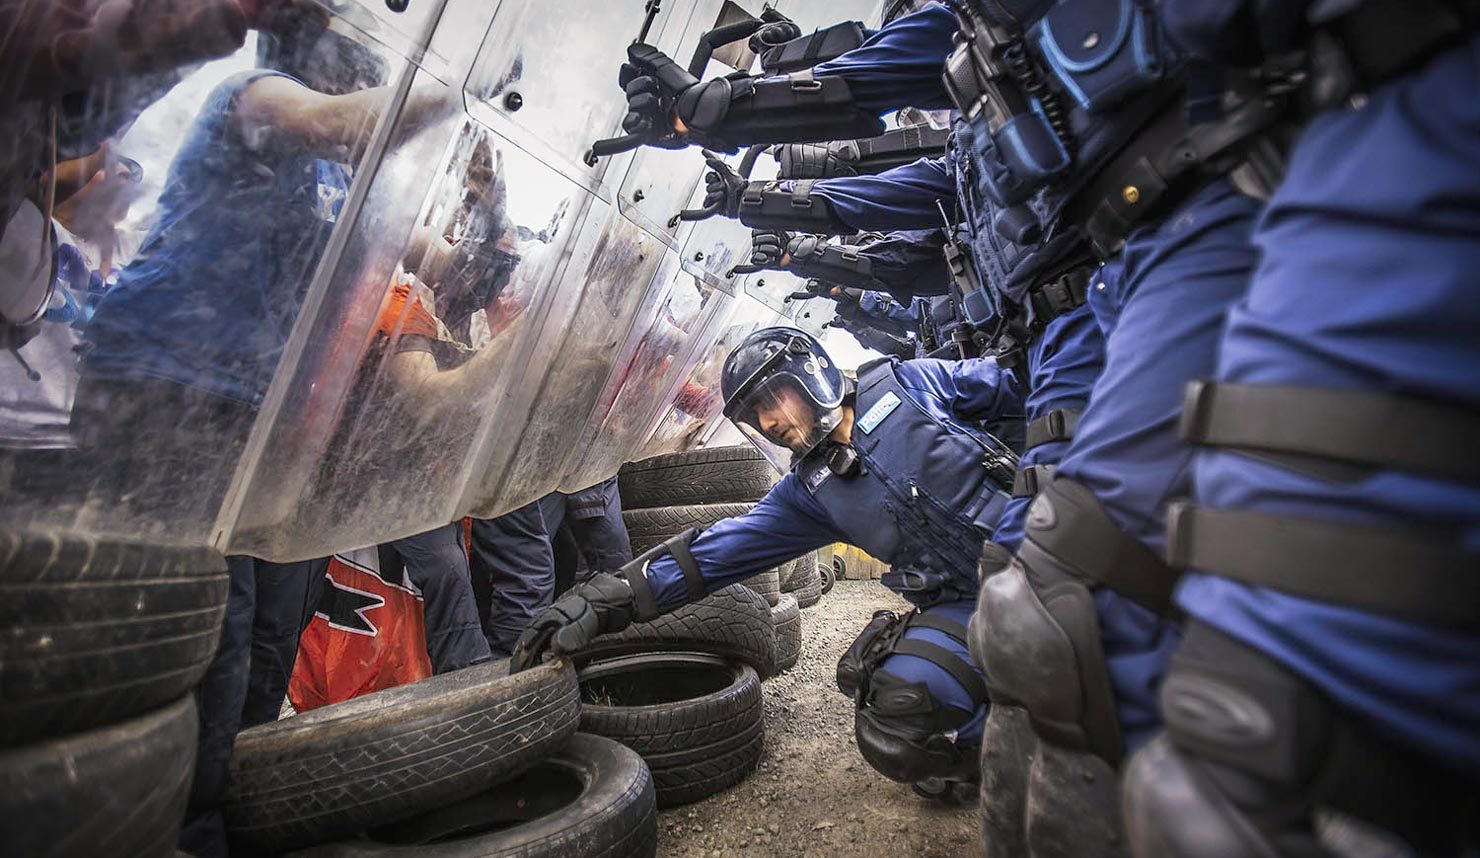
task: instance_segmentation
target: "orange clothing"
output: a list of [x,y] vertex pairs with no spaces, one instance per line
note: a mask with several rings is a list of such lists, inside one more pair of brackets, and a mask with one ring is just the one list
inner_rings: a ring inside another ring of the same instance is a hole
[[420,296],[413,296],[409,283],[397,283],[388,293],[376,321],[375,332],[391,337],[402,335],[415,335],[435,339],[439,337],[438,323],[434,315],[423,303]]

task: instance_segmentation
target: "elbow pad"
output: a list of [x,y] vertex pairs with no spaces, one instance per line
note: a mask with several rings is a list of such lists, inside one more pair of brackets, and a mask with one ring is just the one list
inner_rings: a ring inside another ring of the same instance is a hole
[[751,39],[750,46],[759,56],[762,70],[769,75],[787,74],[804,70],[834,59],[861,46],[867,38],[863,25],[857,21],[847,21],[778,43],[766,37],[771,33],[782,34],[800,33],[796,25],[789,23],[791,30],[784,30],[785,25],[773,25],[760,31]]
[[778,147],[776,157],[779,164],[778,179],[830,178],[839,176],[872,175],[925,158],[936,158],[944,154],[950,131],[946,129],[937,129],[927,126],[910,126],[891,130],[877,137],[829,142],[825,144],[788,144]]
[[637,621],[649,621],[666,612],[657,603],[647,576],[649,564],[663,556],[672,556],[681,571],[684,580],[686,593],[685,604],[702,598],[708,593],[708,587],[688,546],[699,533],[699,528],[689,528],[651,548],[622,567],[619,574],[631,588],[633,606]]

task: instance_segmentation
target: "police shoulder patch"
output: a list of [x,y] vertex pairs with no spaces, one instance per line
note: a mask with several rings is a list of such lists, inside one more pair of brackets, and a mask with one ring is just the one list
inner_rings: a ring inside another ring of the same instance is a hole
[[890,414],[900,405],[901,400],[893,391],[885,393],[857,422],[858,427],[864,434],[869,434]]

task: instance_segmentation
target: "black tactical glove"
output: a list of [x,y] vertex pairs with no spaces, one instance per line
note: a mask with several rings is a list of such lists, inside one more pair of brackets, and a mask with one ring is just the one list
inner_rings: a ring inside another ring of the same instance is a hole
[[806,263],[819,254],[827,245],[826,236],[802,233],[792,235],[784,249],[792,258],[792,262]]
[[703,208],[707,211],[732,218],[738,217],[740,208],[741,199],[749,183],[715,154],[706,152],[706,163],[711,169],[705,176],[706,192]]
[[547,648],[558,655],[577,651],[587,646],[598,635],[622,630],[631,624],[635,615],[632,589],[626,580],[607,573],[596,573],[588,580],[574,586],[538,616],[519,638],[510,661],[510,673],[516,673],[537,665]]
[[748,45],[752,53],[759,55],[772,48],[777,47],[802,36],[802,32],[799,26],[790,20],[766,24],[750,37]]
[[[701,82],[680,65],[653,46],[639,43],[628,47],[628,62],[621,67],[619,82],[627,96],[628,111],[622,123],[627,133],[648,135],[647,144],[667,148],[683,148],[693,142],[732,152],[735,147],[705,133],[719,128],[728,112],[732,98],[750,93],[752,80],[744,75]],[[687,131],[681,134],[675,127],[674,118],[681,120]]]
[[792,233],[778,230],[754,230],[752,234],[752,244],[748,264],[735,266],[732,273],[746,274],[768,269],[780,270],[785,267],[781,261],[792,238]]
[[628,48],[629,62],[622,65],[619,74],[619,82],[627,96],[628,110],[622,125],[628,133],[648,135],[648,144],[668,148],[684,148],[690,143],[674,127],[675,104],[681,94],[700,82],[658,48],[638,43]]

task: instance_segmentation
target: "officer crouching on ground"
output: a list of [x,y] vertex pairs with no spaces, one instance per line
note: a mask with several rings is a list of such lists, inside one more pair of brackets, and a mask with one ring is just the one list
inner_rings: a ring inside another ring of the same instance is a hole
[[600,573],[570,591],[535,620],[516,646],[512,670],[528,668],[549,648],[558,653],[578,651],[595,637],[646,620],[831,542],[851,543],[892,564],[881,582],[916,606],[903,617],[881,610],[839,661],[838,685],[855,700],[858,748],[873,768],[929,797],[974,799],[981,731],[988,707],[983,677],[970,662],[965,625],[975,606],[979,558],[1005,503],[1016,465],[1015,456],[993,436],[970,427],[970,422],[1022,415],[1023,395],[1018,379],[990,358],[956,361],[884,359],[860,366],[857,383],[847,380],[814,337],[793,327],[770,327],[751,333],[727,358],[722,379],[726,414],[786,476],[746,514],[677,535],[612,574]]

